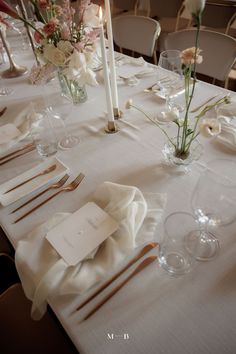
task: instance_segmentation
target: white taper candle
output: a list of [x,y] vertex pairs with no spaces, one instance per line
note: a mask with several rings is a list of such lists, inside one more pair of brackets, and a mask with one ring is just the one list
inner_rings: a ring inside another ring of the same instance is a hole
[[117,85],[116,75],[115,62],[114,50],[113,37],[112,26],[111,17],[110,0],[105,0],[105,6],[107,25],[108,44],[109,50],[109,58],[110,76],[111,84],[112,98],[113,108],[115,108],[118,112],[119,110],[118,96]]
[[104,31],[102,21],[102,9],[100,6],[99,13],[99,17],[101,22],[100,41],[102,58],[103,70],[103,74],[105,86],[106,100],[107,104],[108,116],[108,121],[114,121],[114,117],[112,101],[111,88],[109,78],[109,72],[108,68],[106,51],[105,44]]

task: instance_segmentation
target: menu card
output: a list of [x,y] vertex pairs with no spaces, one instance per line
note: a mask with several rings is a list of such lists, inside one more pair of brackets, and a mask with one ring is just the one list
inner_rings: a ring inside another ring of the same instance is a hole
[[92,202],[89,202],[48,232],[46,238],[64,260],[71,266],[75,265],[82,260],[114,232],[118,229],[119,224],[102,209]]

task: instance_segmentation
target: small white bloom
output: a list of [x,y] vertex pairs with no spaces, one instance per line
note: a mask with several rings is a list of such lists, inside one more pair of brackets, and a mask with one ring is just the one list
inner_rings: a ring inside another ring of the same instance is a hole
[[96,4],[90,4],[86,10],[84,11],[83,18],[83,22],[85,26],[93,27],[97,27],[100,25],[100,21],[98,16],[99,6]]
[[174,107],[170,110],[165,112],[161,112],[163,120],[163,121],[170,122],[177,121],[179,119],[180,113],[179,115],[179,110],[175,107]]
[[199,127],[199,132],[205,137],[212,137],[220,134],[221,130],[221,124],[217,119],[211,118],[206,118],[208,119],[203,119]]
[[133,101],[134,100],[130,99],[126,102],[125,107],[126,109],[130,109],[131,108],[133,104]]
[[205,4],[206,0],[185,0],[185,5],[188,11],[192,14],[198,16],[204,10],[205,6]]
[[68,68],[65,69],[64,72],[68,77],[69,79],[78,81],[81,85],[88,84],[93,86],[97,85],[96,76],[96,74],[88,67],[86,59],[86,55],[75,50],[71,56],[69,60]]

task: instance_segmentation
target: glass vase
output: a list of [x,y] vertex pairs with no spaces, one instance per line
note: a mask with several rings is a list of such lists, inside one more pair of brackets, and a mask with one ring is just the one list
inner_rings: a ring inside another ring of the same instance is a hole
[[81,85],[75,80],[68,79],[68,77],[64,74],[62,70],[58,70],[57,73],[58,74],[58,78],[61,90],[61,94],[69,100],[74,104],[78,104],[83,103],[87,100],[88,96],[87,95],[86,87],[85,85]]
[[[197,139],[194,139],[191,144],[189,149],[187,153],[180,154],[176,149],[174,145],[169,141],[165,144],[163,149],[162,151],[164,158],[167,163],[171,165],[181,166],[186,166],[199,159],[203,152],[203,147]],[[177,140],[176,136],[175,138],[171,139],[174,144],[176,144]]]

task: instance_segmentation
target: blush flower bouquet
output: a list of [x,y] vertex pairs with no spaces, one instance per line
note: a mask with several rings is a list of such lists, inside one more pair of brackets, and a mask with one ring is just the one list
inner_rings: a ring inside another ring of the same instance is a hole
[[201,119],[209,110],[222,104],[230,102],[229,95],[219,99],[213,104],[206,105],[194,119],[190,119],[189,114],[190,106],[194,95],[196,82],[196,65],[202,63],[203,59],[201,55],[201,50],[198,46],[199,37],[201,22],[201,18],[205,5],[205,0],[185,0],[185,5],[191,14],[196,24],[197,29],[194,47],[185,49],[181,53],[181,57],[184,81],[185,103],[185,107],[184,116],[180,118],[180,114],[178,110],[174,109],[166,114],[166,119],[176,124],[177,128],[177,133],[174,139],[170,138],[166,131],[158,122],[147,115],[144,111],[133,105],[132,100],[128,100],[126,107],[129,108],[134,107],[140,111],[150,120],[159,127],[166,136],[168,140],[168,149],[163,150],[164,155],[169,159],[170,153],[173,154],[172,162],[173,161],[178,164],[186,164],[190,159],[190,149],[193,149],[193,143],[196,143],[196,139],[200,133],[206,137],[218,135],[221,131],[220,122],[215,119]]
[[[81,86],[85,84],[93,85],[97,84],[95,74],[90,67],[91,67],[94,52],[96,48],[99,33],[97,29],[99,22],[98,13],[99,7],[88,0],[79,0],[76,10],[71,6],[70,0],[63,0],[61,5],[57,4],[56,0],[30,0],[34,8],[38,21],[33,24],[29,22],[28,25],[34,29],[34,38],[36,45],[37,56],[42,59],[45,64],[59,69],[67,79],[78,82]],[[6,1],[0,0],[0,10],[6,13],[10,16],[27,22],[9,6]]]

